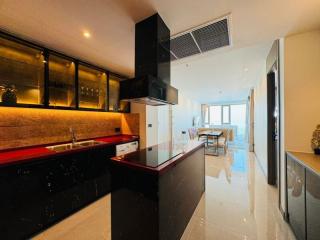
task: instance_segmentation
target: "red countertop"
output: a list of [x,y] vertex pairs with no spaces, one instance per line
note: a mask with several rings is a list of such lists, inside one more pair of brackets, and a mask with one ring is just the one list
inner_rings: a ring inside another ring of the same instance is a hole
[[97,148],[104,146],[120,144],[138,140],[139,138],[138,136],[130,135],[113,135],[115,136],[102,137],[91,139],[85,139],[88,140],[96,140],[105,143],[93,146],[85,147],[69,150],[58,152],[53,151],[46,148],[46,146],[51,146],[57,144],[62,144],[60,143],[55,143],[49,144],[45,146],[37,146],[20,149],[11,150],[7,151],[0,151],[0,166],[23,162],[45,158],[54,156],[67,154],[73,152],[78,152],[90,149]]
[[[158,174],[160,175],[164,173],[164,172],[177,164],[181,161],[189,156],[194,152],[201,148],[204,148],[204,142],[196,141],[191,141],[186,144],[178,146],[176,144],[168,143],[164,143],[154,146],[150,148],[143,149],[124,155],[111,158],[112,162],[116,164],[149,172],[154,174]],[[172,154],[176,156],[171,158],[160,161],[159,164],[154,164],[154,159],[152,158],[157,158],[162,151],[165,150],[172,151],[172,148],[175,148],[178,153],[180,148],[180,154]],[[155,154],[149,152],[154,150],[151,148],[157,148]],[[153,165],[147,163],[153,162],[154,166],[150,166]],[[166,149],[170,146],[170,149]]]

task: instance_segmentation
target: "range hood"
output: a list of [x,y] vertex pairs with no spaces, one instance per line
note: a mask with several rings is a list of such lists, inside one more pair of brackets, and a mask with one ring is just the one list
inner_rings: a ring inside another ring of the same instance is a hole
[[120,100],[125,101],[141,103],[155,106],[169,104],[178,104],[178,90],[170,85],[170,31],[161,18],[158,13],[139,22],[135,26],[135,78],[125,80],[120,82]]

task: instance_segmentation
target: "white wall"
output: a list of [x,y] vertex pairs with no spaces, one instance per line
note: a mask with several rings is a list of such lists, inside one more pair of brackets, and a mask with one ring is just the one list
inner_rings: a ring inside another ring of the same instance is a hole
[[140,148],[145,148],[147,143],[146,142],[147,127],[146,124],[146,105],[142,104],[135,103],[131,103],[131,113],[138,113],[139,115],[139,128],[140,144]]
[[173,139],[177,140],[181,139],[182,135],[181,131],[186,131],[187,136],[189,137],[188,134],[188,129],[192,127],[193,127],[193,118],[199,116],[197,117],[201,117],[201,104],[183,95],[183,93],[179,92],[178,105],[176,105],[172,106],[172,129]]
[[[186,97],[180,92],[179,93],[178,105],[151,106],[142,104],[132,103],[131,106],[131,113],[139,113],[140,119],[139,123],[140,125],[140,147],[143,148],[158,144],[164,142],[170,141],[172,138],[177,139],[181,138],[181,131],[186,131],[188,137],[188,129],[192,127],[193,121],[194,116],[201,116],[201,104],[190,99]],[[149,124],[152,124],[152,127],[149,127]]]
[[281,207],[283,211],[286,211],[286,205],[285,194],[286,190],[285,181],[286,168],[285,163],[285,117],[286,119],[284,105],[285,107],[285,93],[284,74],[285,70],[284,65],[284,38],[283,38],[279,40],[279,55],[280,83],[280,135],[281,139],[280,140],[280,190],[281,198],[280,196],[281,202]]
[[311,143],[312,134],[317,124],[320,124],[320,30],[290,36],[285,38],[284,53],[285,57],[284,61],[285,97],[285,149],[291,151],[312,152]]
[[[140,118],[139,121],[140,126],[139,130],[140,130],[139,134],[140,138],[140,148],[151,147],[149,146],[155,145],[161,142],[166,142],[164,141],[169,140],[169,136],[171,136],[170,130],[168,125],[169,119],[169,115],[168,106],[161,107],[145,105],[146,104],[131,103],[131,113],[138,113]],[[159,121],[159,117],[163,119]]]
[[[320,30],[293,35],[280,39],[279,47],[280,61],[280,108],[281,120],[280,124],[281,136],[281,151],[280,166],[281,176],[280,181],[281,205],[283,210],[285,210],[285,155],[285,151],[313,152],[310,145],[313,130],[315,129],[316,125],[320,123],[320,100],[319,102],[320,91]],[[266,95],[267,93],[266,80],[264,77],[255,88],[255,151],[258,159],[262,166],[264,171],[267,172],[267,99]]]
[[149,147],[157,144],[158,142],[158,108],[157,106],[153,106],[147,105],[146,108],[146,147]]
[[261,80],[255,88],[254,91],[254,144],[254,148],[256,156],[258,160],[262,167],[264,174],[267,175],[267,85],[266,74],[264,70],[261,78]]
[[158,143],[161,143],[169,141],[172,139],[172,128],[171,123],[172,125],[171,114],[171,106],[167,105],[162,106],[157,107],[158,109]]

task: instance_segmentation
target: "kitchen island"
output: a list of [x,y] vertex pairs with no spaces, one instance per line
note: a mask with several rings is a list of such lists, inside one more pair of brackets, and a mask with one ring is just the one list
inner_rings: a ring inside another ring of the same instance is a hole
[[180,239],[205,189],[205,170],[204,143],[196,141],[192,141],[186,144],[173,144],[170,142],[161,144],[122,156],[111,158],[111,183],[112,187],[111,200],[111,214],[112,236],[113,240],[123,239],[156,240],[173,240]]

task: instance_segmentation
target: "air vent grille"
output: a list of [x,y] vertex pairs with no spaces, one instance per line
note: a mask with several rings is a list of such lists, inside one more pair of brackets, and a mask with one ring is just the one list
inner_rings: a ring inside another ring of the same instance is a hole
[[177,37],[173,39],[171,39],[171,50],[174,55],[178,58],[182,58],[196,54],[200,53],[200,52],[193,38],[190,33],[188,33]]
[[186,57],[201,53],[230,45],[231,43],[229,32],[228,18],[226,17],[217,21],[208,23],[202,26],[195,28],[183,33],[178,36],[171,39],[171,59],[172,61]]
[[208,51],[214,49],[226,46],[230,45],[229,44],[229,39],[228,28],[227,19],[225,19],[218,22],[214,23],[202,28],[196,30],[192,32],[192,33],[202,52]]
[[171,51],[170,56],[170,60],[172,61],[177,59],[172,53]]

